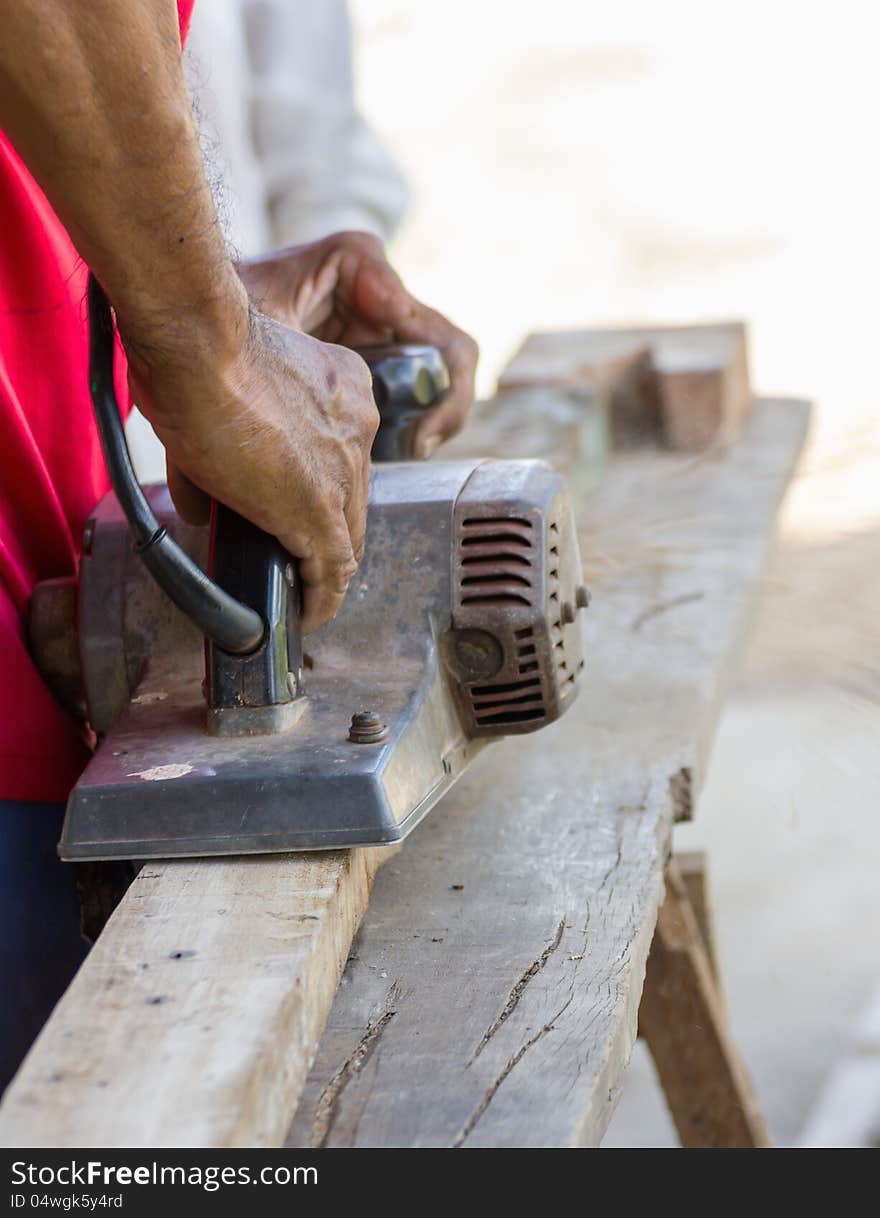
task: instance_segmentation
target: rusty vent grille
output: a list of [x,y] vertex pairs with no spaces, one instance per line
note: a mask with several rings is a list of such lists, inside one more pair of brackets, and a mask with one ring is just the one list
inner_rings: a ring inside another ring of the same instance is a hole
[[518,672],[523,675],[539,671],[539,666],[534,639],[534,630],[529,627],[514,632],[517,645]]
[[496,727],[539,720],[545,717],[546,711],[541,675],[536,654],[533,628],[525,627],[514,632],[517,648],[517,665],[521,679],[471,686],[468,691],[475,722],[479,727]]
[[536,676],[502,684],[472,686],[469,691],[476,723],[480,726],[492,726],[525,722],[545,717],[545,707],[540,676]]
[[459,600],[461,605],[529,606],[533,605],[533,527],[530,521],[517,517],[490,517],[486,518],[466,518],[462,523],[460,538]]

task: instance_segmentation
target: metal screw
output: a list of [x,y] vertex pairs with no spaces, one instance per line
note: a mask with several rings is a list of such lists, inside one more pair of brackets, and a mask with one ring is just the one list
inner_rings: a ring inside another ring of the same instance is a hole
[[297,697],[299,691],[298,687],[301,680],[301,671],[298,673],[288,671],[286,681],[288,691],[293,698]]
[[561,607],[561,619],[564,624],[572,624],[575,620],[575,609],[571,602],[565,600]]
[[295,570],[292,563],[287,563],[285,567],[285,578],[288,585],[292,587],[295,582]]
[[93,547],[95,528],[95,523],[93,519],[89,519],[84,527],[82,543],[82,551],[84,555],[91,555]]
[[352,743],[377,743],[383,741],[388,736],[388,728],[381,720],[379,715],[372,711],[362,711],[355,713],[352,717],[348,738]]
[[585,609],[589,607],[591,600],[591,595],[587,586],[581,585],[576,590],[576,604],[578,609]]

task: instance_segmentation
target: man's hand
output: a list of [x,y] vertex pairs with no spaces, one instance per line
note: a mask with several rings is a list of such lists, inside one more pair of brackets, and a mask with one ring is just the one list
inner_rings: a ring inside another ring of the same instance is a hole
[[203,492],[217,497],[275,536],[300,560],[305,587],[305,629],[314,629],[336,612],[361,552],[365,524],[369,451],[378,422],[368,369],[357,356],[254,313],[232,262],[216,217],[182,73],[176,0],[0,0],[0,124],[43,190],[112,303],[129,358],[133,392],[167,446],[176,502],[191,514],[204,508]]
[[289,248],[238,266],[239,273],[258,309],[283,323],[323,340],[352,348],[390,342],[431,344],[441,350],[450,373],[451,387],[443,402],[425,416],[416,435],[416,455],[428,457],[438,445],[461,430],[473,404],[478,347],[472,338],[410,294],[389,264],[379,239],[367,233],[343,232],[314,243]]
[[336,613],[363,553],[369,474],[369,453],[379,421],[365,362],[344,347],[323,343],[245,307],[238,340],[219,350],[216,342],[194,338],[186,362],[142,359],[136,347],[128,347],[131,389],[167,449],[169,486],[180,514],[196,524],[207,521],[209,496],[215,496],[279,540],[297,558],[304,587],[303,631],[314,631]]
[[367,367],[347,347],[396,339],[437,345],[446,357],[454,385],[449,397],[423,424],[419,446],[424,454],[461,427],[472,402],[476,347],[470,339],[409,295],[386,262],[379,242],[362,234],[346,234],[263,261],[240,272],[265,317],[249,308],[247,293],[226,249],[206,177],[181,66],[176,0],[0,0],[0,123],[111,299],[128,355],[133,392],[167,446],[177,506],[199,511],[205,493],[218,498],[276,536],[300,561],[306,588],[304,627],[313,630],[336,611],[360,556],[365,525],[369,451],[378,422]]

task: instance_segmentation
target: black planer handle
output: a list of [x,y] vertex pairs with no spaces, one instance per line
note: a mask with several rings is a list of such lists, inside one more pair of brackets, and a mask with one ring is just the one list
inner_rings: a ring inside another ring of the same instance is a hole
[[373,393],[380,415],[380,425],[370,455],[374,462],[413,460],[415,438],[418,425],[427,412],[444,398],[450,386],[449,373],[439,350],[430,346],[411,344],[394,344],[361,348],[358,352],[369,366],[373,380]]
[[[131,528],[135,545],[159,585],[206,636],[206,697],[209,704],[209,729],[222,734],[261,734],[282,729],[293,720],[289,710],[302,700],[301,586],[296,564],[275,539],[223,505],[213,504],[209,574],[205,574],[161,527],[139,485],[129,455],[113,381],[115,338],[110,304],[96,278],[90,274],[88,288],[90,343],[89,378],[93,406],[111,482]],[[406,460],[412,457],[417,422],[448,391],[449,377],[440,352],[427,346],[396,345],[367,348],[361,352],[372,372],[374,395],[382,418],[372,453],[374,460]]]
[[[282,729],[295,718],[294,711],[303,694],[303,659],[301,629],[301,586],[296,564],[274,538],[226,507],[213,504],[209,573],[215,581],[238,601],[259,613],[267,629],[259,649],[248,655],[233,655],[209,641],[206,660],[206,691],[210,729],[219,734],[262,734]],[[412,459],[417,425],[427,411],[442,399],[449,386],[449,375],[439,350],[428,346],[390,345],[362,349],[360,353],[372,371],[374,397],[380,414],[380,426],[370,455],[375,462]]]

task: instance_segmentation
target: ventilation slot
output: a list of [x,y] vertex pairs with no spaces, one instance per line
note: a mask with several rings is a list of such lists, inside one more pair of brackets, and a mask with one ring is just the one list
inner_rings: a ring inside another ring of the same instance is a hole
[[473,534],[462,538],[462,544],[468,554],[474,553],[474,547],[491,547],[496,550],[500,547],[505,546],[519,547],[521,549],[529,549],[531,545],[530,537],[521,532],[497,532]]
[[531,562],[529,558],[522,555],[501,550],[494,545],[482,545],[478,547],[469,548],[462,559],[462,566],[479,566],[488,561],[502,561],[506,564],[531,568]]
[[540,677],[495,685],[473,686],[469,692],[475,720],[478,726],[490,726],[529,721],[544,717],[545,707]]
[[524,675],[538,671],[539,667],[538,661],[534,658],[536,655],[536,648],[533,642],[518,646],[517,653],[519,661],[518,669],[519,673]]
[[462,523],[459,535],[459,603],[463,606],[531,606],[533,602],[532,524],[523,517],[489,517],[485,518],[467,518]]
[[543,708],[534,710],[518,712],[506,712],[477,720],[481,726],[491,726],[518,723],[540,719],[545,715]]
[[496,571],[495,565],[483,564],[486,569],[472,572],[462,578],[461,583],[462,587],[479,586],[498,583],[515,584],[527,588],[531,587],[531,581],[518,574],[513,574],[509,572],[500,572]]
[[511,587],[497,588],[488,593],[485,589],[476,590],[472,589],[461,596],[461,605],[470,605],[479,604],[489,606],[499,606],[515,604],[521,604],[527,606],[531,605],[531,598]]
[[[512,516],[506,517],[467,518],[462,522],[465,529],[492,527],[503,527],[516,526],[530,531],[533,525],[527,519]],[[553,524],[551,528],[557,528]]]

